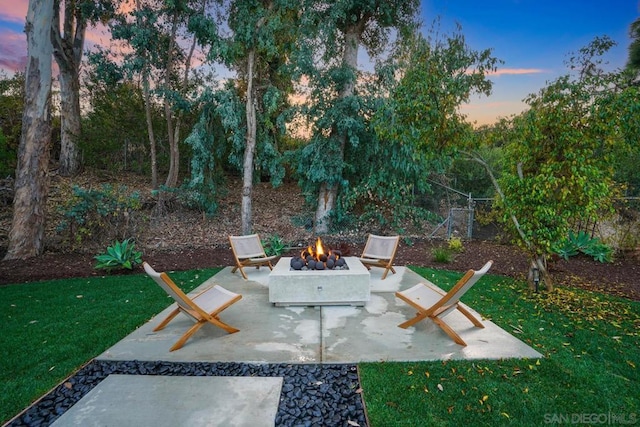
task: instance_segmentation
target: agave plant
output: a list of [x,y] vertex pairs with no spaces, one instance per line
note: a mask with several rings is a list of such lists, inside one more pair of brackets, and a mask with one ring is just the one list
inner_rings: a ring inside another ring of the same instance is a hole
[[592,237],[582,230],[577,233],[570,231],[568,237],[553,246],[552,250],[567,261],[570,257],[576,255],[581,252],[586,255],[591,256],[597,261],[604,263],[613,261],[613,249],[596,237]]
[[142,252],[135,250],[135,243],[129,239],[125,239],[123,242],[115,241],[112,246],[107,247],[107,252],[94,257],[97,261],[95,268],[109,270],[121,268],[132,270],[134,266],[142,263]]

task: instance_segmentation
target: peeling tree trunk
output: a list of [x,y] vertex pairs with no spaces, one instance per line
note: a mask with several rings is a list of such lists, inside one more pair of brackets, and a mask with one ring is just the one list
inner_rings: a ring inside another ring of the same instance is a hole
[[80,171],[80,167],[78,143],[81,131],[79,91],[79,79],[77,73],[65,72],[61,71],[59,76],[61,103],[61,147],[59,163],[59,173],[63,176],[74,176]]
[[53,46],[53,53],[60,70],[59,80],[60,84],[61,108],[61,144],[59,173],[64,176],[72,176],[77,174],[80,170],[78,142],[81,134],[81,115],[79,93],[80,88],[79,71],[83,50],[87,21],[82,16],[81,10],[74,0],[65,0],[65,7],[64,22],[62,28],[62,36],[60,32],[60,0],[54,0],[54,12],[51,39]]
[[22,132],[18,154],[12,224],[10,229],[8,250],[4,259],[24,259],[39,255],[43,252],[43,245],[46,214],[46,201],[48,193],[48,176],[49,150],[51,138],[50,109],[51,82],[52,72],[51,62],[52,58],[51,32],[53,16],[53,0],[30,0],[25,27],[28,49],[28,59],[25,80],[25,103],[22,124]]
[[252,198],[253,176],[253,167],[256,142],[257,125],[256,120],[256,110],[254,89],[255,49],[251,49],[248,53],[247,66],[247,88],[246,109],[247,131],[245,149],[243,163],[243,184],[241,210],[241,218],[242,234],[246,235],[252,233]]
[[[335,177],[334,183],[325,182],[321,184],[318,199],[317,207],[315,215],[314,230],[315,234],[324,234],[328,233],[331,227],[331,214],[335,208],[338,195],[339,182],[341,177]],[[349,28],[345,34],[345,47],[342,60],[342,66],[353,70],[354,74],[354,78],[345,84],[339,94],[338,99],[342,99],[353,96],[355,88],[355,73],[357,69],[357,57],[360,37],[362,32],[361,25],[358,24]],[[347,134],[341,134],[337,136],[340,143],[340,161],[344,161],[344,156],[347,139]]]

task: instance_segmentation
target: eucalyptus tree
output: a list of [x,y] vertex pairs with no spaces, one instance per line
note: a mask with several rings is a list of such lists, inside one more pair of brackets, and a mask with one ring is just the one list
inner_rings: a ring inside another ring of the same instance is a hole
[[164,109],[166,132],[169,148],[169,169],[165,183],[165,187],[176,187],[179,175],[180,153],[179,147],[182,113],[193,107],[189,95],[193,57],[196,46],[196,37],[190,32],[188,27],[191,21],[203,13],[209,3],[209,0],[180,0],[174,1],[136,0],[134,10],[130,13],[119,14],[111,21],[110,26],[113,39],[126,45],[124,49],[130,51],[124,54],[122,67],[129,77],[136,75],[140,78],[145,101],[145,110],[150,150],[153,189],[158,189],[157,144],[153,123],[153,112],[155,101],[159,99]]
[[594,223],[612,211],[612,202],[619,189],[614,180],[615,154],[620,152],[623,145],[636,142],[628,140],[629,135],[638,130],[637,109],[639,99],[637,91],[628,91],[623,84],[627,79],[622,72],[604,72],[602,56],[615,44],[610,38],[595,38],[568,61],[571,72],[554,80],[536,94],[529,95],[525,100],[530,107],[527,111],[515,117],[503,127],[506,143],[504,147],[505,159],[511,159],[504,166],[501,177],[496,180],[499,195],[498,206],[516,241],[530,255],[529,281],[538,279],[550,291],[554,286],[547,267],[547,259],[553,252],[554,245],[566,237],[570,229],[581,222]]
[[364,47],[373,61],[385,52],[391,36],[415,27],[419,1],[343,0],[332,2],[310,0],[304,8],[311,25],[304,43],[311,47],[310,60],[301,63],[302,72],[310,79],[311,93],[309,120],[313,125],[313,133],[310,144],[303,149],[302,158],[307,160],[298,167],[306,186],[315,188],[317,192],[314,226],[315,232],[320,234],[330,231],[331,217],[335,210],[340,188],[346,185],[343,175],[346,150],[359,150],[360,140],[358,134],[365,129],[366,118],[362,109],[363,100],[356,88],[360,74],[357,61],[360,46]]
[[25,32],[27,36],[27,65],[25,77],[25,102],[22,123],[22,132],[18,153],[13,210],[13,218],[9,235],[9,241],[7,253],[4,259],[23,259],[40,255],[44,248],[45,213],[48,188],[49,147],[51,138],[50,104],[52,69],[52,47],[50,39],[53,19],[53,0],[30,0],[26,17]]
[[83,53],[86,30],[88,26],[108,17],[112,12],[113,0],[54,0],[54,11],[51,38],[54,56],[59,68],[59,73],[61,109],[61,144],[59,173],[64,176],[72,176],[79,172],[80,166],[78,148],[78,142],[81,132],[80,79],[80,67]]
[[[300,3],[292,0],[239,0],[230,2],[225,10],[226,26],[230,30],[226,35],[220,25],[216,26],[211,22],[200,22],[201,39],[211,46],[209,57],[211,61],[223,64],[235,73],[235,78],[228,81],[221,89],[212,91],[209,100],[213,105],[207,108],[208,121],[217,115],[228,134],[233,148],[230,153],[230,162],[242,170],[241,228],[244,235],[252,232],[252,196],[255,170],[267,168],[273,183],[278,184],[285,172],[279,162],[279,152],[277,148],[278,134],[283,130],[282,121],[279,117],[287,105],[287,96],[292,90],[288,69],[288,57],[296,40]],[[201,123],[189,139],[195,147],[212,146],[204,140],[208,137],[202,133],[206,123]]]

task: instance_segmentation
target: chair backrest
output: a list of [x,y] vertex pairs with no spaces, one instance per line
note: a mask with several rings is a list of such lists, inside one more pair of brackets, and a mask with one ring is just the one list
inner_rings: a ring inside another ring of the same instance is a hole
[[145,271],[176,303],[186,313],[195,318],[192,314],[194,311],[200,313],[202,310],[177,286],[166,273],[157,273],[148,263],[144,262],[143,265]]
[[488,261],[481,269],[476,271],[470,269],[440,301],[440,306],[457,304],[465,293],[489,270],[492,265],[493,261]]
[[233,251],[237,258],[243,259],[243,258],[266,257],[266,255],[258,234],[251,234],[253,235],[237,236],[229,236],[229,240]]
[[399,242],[400,236],[381,236],[371,234],[370,233],[362,255],[363,258],[392,259],[395,255]]

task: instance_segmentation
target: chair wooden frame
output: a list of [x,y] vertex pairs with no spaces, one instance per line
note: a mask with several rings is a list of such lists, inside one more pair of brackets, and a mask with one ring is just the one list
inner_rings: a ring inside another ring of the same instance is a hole
[[176,303],[176,307],[153,331],[160,331],[181,312],[193,320],[195,324],[185,332],[175,344],[171,347],[170,351],[180,349],[192,335],[196,333],[203,325],[210,323],[230,333],[238,332],[240,330],[221,321],[218,315],[224,310],[242,298],[242,295],[234,293],[218,285],[209,287],[192,297],[187,296],[172,280],[165,272],[158,273],[145,261],[143,265],[146,272]]
[[456,284],[450,291],[446,293],[434,286],[429,286],[424,283],[420,283],[407,290],[395,293],[396,297],[404,301],[414,308],[418,310],[416,316],[397,326],[403,328],[407,328],[424,319],[429,318],[437,325],[451,338],[459,345],[466,346],[466,343],[442,318],[454,310],[458,310],[478,328],[484,328],[484,325],[473,315],[466,309],[460,305],[460,299],[490,268],[494,261],[488,261],[479,271],[469,270]]
[[382,236],[371,234],[369,234],[365,247],[359,261],[369,269],[372,267],[379,267],[384,269],[384,270],[381,280],[385,279],[390,270],[393,274],[397,273],[393,267],[393,264],[399,243],[400,236]]
[[267,266],[271,271],[274,266],[270,263],[278,256],[267,256],[265,252],[258,234],[241,236],[229,236],[229,240],[236,264],[232,270],[232,274],[239,270],[244,279],[249,280],[244,269],[246,267],[254,266],[258,268],[262,266]]

